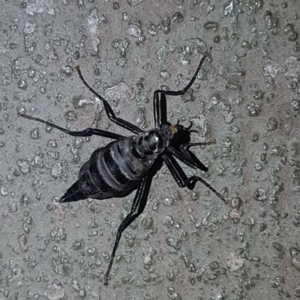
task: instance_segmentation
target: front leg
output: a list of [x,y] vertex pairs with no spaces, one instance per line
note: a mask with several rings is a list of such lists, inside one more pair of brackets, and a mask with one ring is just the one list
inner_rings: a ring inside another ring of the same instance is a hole
[[162,157],[172,175],[179,187],[186,187],[190,189],[191,190],[193,190],[197,181],[199,181],[203,184],[209,189],[217,196],[223,201],[227,204],[228,202],[223,196],[210,185],[203,179],[197,176],[195,176],[187,177],[186,175],[175,159],[170,154],[166,153]]

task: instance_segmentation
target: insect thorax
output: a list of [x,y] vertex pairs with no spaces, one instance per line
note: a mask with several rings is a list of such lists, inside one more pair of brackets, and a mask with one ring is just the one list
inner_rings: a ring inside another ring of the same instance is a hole
[[163,126],[159,128],[155,128],[145,132],[133,137],[132,143],[132,148],[137,154],[141,159],[145,159],[154,160],[169,146],[170,142],[173,137],[173,134],[171,130],[169,125],[167,126]]

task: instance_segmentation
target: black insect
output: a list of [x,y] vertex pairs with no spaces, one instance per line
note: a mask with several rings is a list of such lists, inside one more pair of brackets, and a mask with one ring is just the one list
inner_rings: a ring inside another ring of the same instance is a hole
[[43,123],[62,131],[72,136],[79,136],[84,137],[94,135],[110,138],[114,140],[107,145],[94,151],[90,158],[81,168],[78,179],[67,191],[60,200],[60,202],[69,202],[92,198],[100,200],[116,197],[124,197],[133,191],[137,190],[130,212],[121,223],[118,229],[109,264],[104,277],[104,285],[108,284],[109,275],[122,233],[143,211],[146,205],[152,179],[164,161],[179,187],[186,187],[192,190],[198,180],[226,203],[222,195],[201,178],[197,176],[188,177],[178,163],[176,159],[195,169],[208,170],[189,149],[193,146],[206,145],[214,142],[200,143],[190,143],[190,136],[192,130],[179,124],[171,125],[167,120],[166,96],[176,96],[183,95],[193,84],[200,69],[210,52],[206,52],[200,61],[199,65],[192,79],[184,89],[176,91],[155,90],[153,98],[155,128],[148,131],[144,131],[123,119],[116,117],[109,103],[87,84],[78,65],[76,69],[85,86],[103,102],[106,114],[111,121],[135,134],[128,137],[100,129],[88,128],[82,131],[70,131],[47,121],[21,113],[20,116]]

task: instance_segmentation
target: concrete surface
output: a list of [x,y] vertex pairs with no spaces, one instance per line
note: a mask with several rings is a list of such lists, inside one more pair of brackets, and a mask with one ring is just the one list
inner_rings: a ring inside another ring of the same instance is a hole
[[[230,1],[170,0],[166,1],[134,0],[123,1],[77,0],[45,0],[9,1],[1,0],[0,23],[0,129],[1,165],[0,184],[1,242],[0,299],[22,300],[27,299],[176,299],[214,300],[229,299],[300,299],[300,200],[300,155],[299,132],[300,87],[299,38],[299,3],[295,1],[234,0]],[[178,119],[186,126],[192,121],[199,134],[193,134],[195,142],[216,138],[217,144],[193,149],[209,170],[206,174],[184,167],[186,174],[199,174],[230,201],[227,206],[198,182],[193,192],[178,187],[165,167],[160,170],[154,180],[145,212],[123,235],[108,287],[102,285],[117,227],[130,208],[134,193],[125,198],[102,201],[89,200],[63,206],[57,201],[75,180],[81,166],[95,149],[110,141],[101,137],[74,138],[38,123],[18,117],[17,112],[22,111],[74,130],[96,127],[128,135],[125,131],[109,122],[99,101],[80,81],[74,67],[80,65],[83,75],[92,86],[109,100],[118,115],[146,130],[153,126],[152,94],[156,88],[182,89],[191,77],[202,55],[212,45],[212,58],[206,62],[191,91],[183,97],[168,97],[169,120],[175,124]]]

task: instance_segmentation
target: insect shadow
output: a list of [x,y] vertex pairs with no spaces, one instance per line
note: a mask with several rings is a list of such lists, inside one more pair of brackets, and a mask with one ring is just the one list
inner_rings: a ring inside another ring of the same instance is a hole
[[202,58],[192,78],[185,88],[179,91],[155,90],[153,97],[154,120],[155,126],[152,130],[144,131],[124,119],[116,117],[109,103],[92,88],[83,77],[79,65],[75,68],[85,86],[103,102],[104,108],[109,120],[135,134],[127,137],[116,133],[100,129],[90,128],[80,131],[71,131],[50,122],[19,112],[19,116],[45,124],[72,136],[81,137],[96,135],[113,139],[109,144],[94,151],[88,161],[84,163],[79,172],[78,180],[71,186],[61,198],[59,202],[71,202],[91,198],[101,200],[116,197],[123,197],[136,190],[135,196],[130,211],[118,228],[108,267],[104,276],[104,285],[108,284],[109,276],[122,233],[145,209],[153,177],[161,167],[164,162],[180,188],[186,187],[193,190],[197,181],[202,183],[218,197],[227,203],[223,196],[199,176],[188,177],[178,163],[177,159],[192,168],[204,171],[208,170],[190,150],[191,147],[215,143],[215,141],[200,143],[191,143],[191,126],[185,127],[179,124],[172,125],[167,120],[167,113],[166,96],[181,96],[192,86],[205,59],[211,54],[208,50]]

